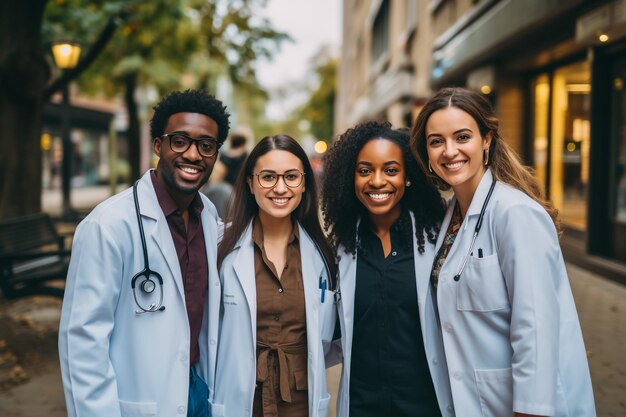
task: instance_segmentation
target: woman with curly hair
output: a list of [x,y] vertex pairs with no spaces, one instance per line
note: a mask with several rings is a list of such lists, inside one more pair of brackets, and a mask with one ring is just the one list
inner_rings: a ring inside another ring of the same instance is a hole
[[338,255],[341,297],[339,312],[344,363],[336,415],[355,417],[391,415],[396,416],[442,416],[441,410],[451,410],[450,388],[432,301],[429,294],[429,275],[433,260],[439,223],[445,213],[443,203],[438,191],[426,182],[409,150],[408,131],[394,130],[389,122],[368,122],[347,130],[333,145],[324,158],[324,174],[322,190],[322,207],[326,230]]
[[216,384],[212,404],[212,416],[296,416],[327,417],[330,398],[326,383],[326,355],[330,350],[336,313],[331,281],[336,269],[332,251],[323,233],[318,212],[316,186],[312,168],[302,147],[288,135],[276,135],[263,138],[250,153],[236,181],[226,220],[227,227],[218,250],[218,264],[222,286],[219,345],[217,351]]
[[433,183],[455,191],[438,238],[443,241],[434,264],[431,279],[441,325],[449,373],[453,377],[452,394],[457,410],[472,416],[595,416],[593,393],[582,335],[558,239],[556,210],[542,195],[537,181],[499,134],[499,122],[490,103],[479,93],[459,88],[447,88],[441,90],[428,101],[418,116],[411,137],[411,147],[422,170]]

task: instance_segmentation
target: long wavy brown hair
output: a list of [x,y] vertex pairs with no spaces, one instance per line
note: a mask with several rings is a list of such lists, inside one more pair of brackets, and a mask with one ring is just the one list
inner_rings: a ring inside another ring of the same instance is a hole
[[427,153],[426,126],[431,115],[438,110],[450,107],[455,107],[469,114],[477,124],[481,135],[484,139],[490,132],[492,137],[489,149],[489,159],[488,164],[496,180],[503,182],[520,190],[539,203],[548,212],[558,231],[560,229],[558,212],[550,200],[546,198],[531,168],[523,165],[519,156],[502,138],[499,131],[499,121],[491,104],[479,93],[463,88],[442,88],[425,105],[418,115],[411,133],[411,150],[425,176],[440,189],[450,189],[449,185],[428,169],[429,158]]

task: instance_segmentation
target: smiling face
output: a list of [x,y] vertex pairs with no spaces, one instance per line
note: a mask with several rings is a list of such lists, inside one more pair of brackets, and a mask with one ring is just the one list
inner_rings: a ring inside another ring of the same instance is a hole
[[[212,171],[217,155],[210,157],[204,157],[199,154],[195,142],[183,153],[173,152],[170,146],[170,137],[154,138],[153,148],[156,155],[160,158],[156,170],[156,174],[175,201],[187,200],[189,196],[193,196],[207,181]],[[218,137],[218,128],[216,122],[206,115],[195,113],[177,113],[170,116],[164,132],[168,134],[176,132],[183,133],[193,138]]]
[[470,201],[486,169],[483,157],[484,150],[489,148],[491,137],[490,132],[484,139],[481,135],[477,123],[467,112],[455,107],[447,107],[434,112],[426,122],[426,144],[429,161],[433,172],[453,188],[456,195],[469,196]]
[[355,192],[358,199],[363,204],[370,214],[370,218],[374,221],[385,219],[392,222],[399,217],[401,211],[400,202],[404,195],[406,178],[405,164],[402,149],[394,142],[384,139],[373,139],[366,143],[360,151],[357,157],[354,180]]
[[[259,208],[259,215],[262,219],[266,216],[273,219],[281,219],[289,216],[299,205],[302,199],[302,195],[305,190],[305,184],[304,177],[297,187],[288,187],[285,182],[285,175],[287,179],[287,183],[291,183],[299,173],[304,173],[303,165],[299,158],[290,152],[282,150],[272,150],[258,158],[253,169],[253,175],[248,177],[247,181],[251,192],[254,196]],[[276,174],[280,174],[274,187],[266,188],[261,186],[259,179],[269,182]]]

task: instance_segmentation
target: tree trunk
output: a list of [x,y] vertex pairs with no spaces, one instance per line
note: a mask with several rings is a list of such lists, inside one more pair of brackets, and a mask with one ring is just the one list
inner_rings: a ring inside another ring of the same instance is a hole
[[41,211],[42,167],[40,140],[42,128],[43,98],[42,92],[49,77],[49,69],[42,52],[41,30],[43,15],[48,0],[2,0],[0,4],[0,220]]
[[127,110],[128,120],[127,141],[128,139],[128,154],[130,169],[130,183],[134,183],[135,180],[139,179],[141,175],[140,168],[141,163],[140,146],[140,127],[138,113],[138,106],[135,97],[135,92],[137,85],[137,73],[132,73],[124,76],[125,92],[124,98]]

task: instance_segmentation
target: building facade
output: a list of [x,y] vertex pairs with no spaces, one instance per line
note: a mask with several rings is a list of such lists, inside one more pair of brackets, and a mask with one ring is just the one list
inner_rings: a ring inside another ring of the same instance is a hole
[[[424,99],[442,86],[463,86],[480,91],[494,104],[501,119],[503,136],[536,171],[538,179],[560,212],[568,239],[575,239],[589,261],[620,270],[626,263],[626,89],[626,0],[372,0],[368,1],[344,0],[343,52],[340,67],[336,115],[338,132],[361,120],[384,117],[397,126],[410,126]],[[386,48],[387,56],[378,51]]]

